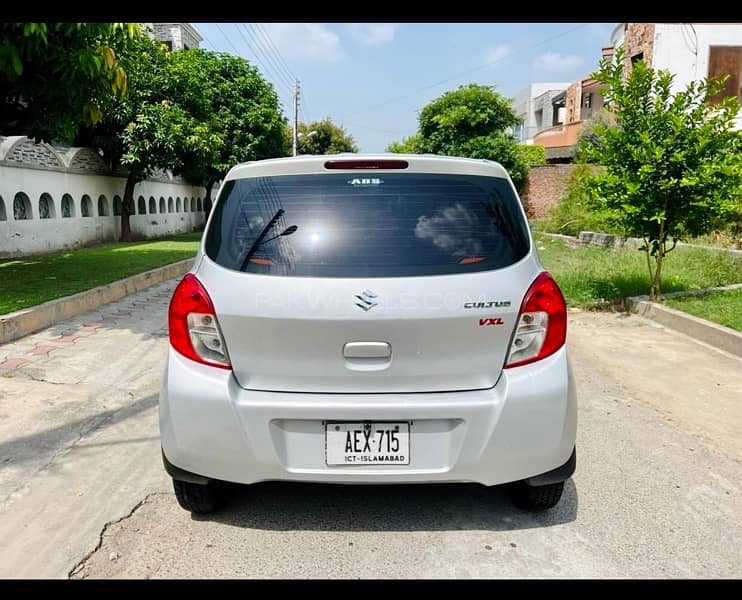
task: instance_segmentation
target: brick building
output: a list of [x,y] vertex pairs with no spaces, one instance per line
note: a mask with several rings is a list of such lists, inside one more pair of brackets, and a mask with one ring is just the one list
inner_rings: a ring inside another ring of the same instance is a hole
[[[680,91],[691,81],[712,77],[729,76],[724,92],[719,96],[734,95],[742,100],[742,24],[648,23],[620,23],[612,32],[611,45],[602,49],[602,58],[610,58],[620,46],[625,51],[624,66],[626,70],[641,59],[656,69],[668,70],[674,74],[673,92]],[[582,125],[588,119],[602,109],[603,101],[599,84],[589,77],[573,83],[568,87],[563,98],[559,95],[552,100],[555,104],[563,102],[565,109],[563,123],[542,130],[534,136],[533,143],[544,145],[550,162],[568,162],[572,159]],[[742,130],[742,112],[737,119],[737,128]]]

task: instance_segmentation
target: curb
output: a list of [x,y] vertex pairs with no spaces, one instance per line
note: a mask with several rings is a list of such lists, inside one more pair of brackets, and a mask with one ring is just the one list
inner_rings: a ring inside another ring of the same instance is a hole
[[693,338],[742,358],[742,333],[728,327],[720,325],[657,303],[651,302],[648,296],[638,296],[625,299],[629,310],[641,316],[655,321],[663,325]]
[[[574,236],[545,232],[537,232],[542,236],[553,239],[560,239],[574,246],[594,246],[612,249],[628,248],[637,249],[641,247],[644,243],[641,239],[631,237],[627,238],[617,235],[586,231],[581,231],[578,236]],[[733,257],[742,258],[742,250],[737,249],[686,243],[687,242],[678,242],[676,246],[680,247],[693,248],[718,252],[725,252]]]
[[101,306],[160,283],[183,275],[191,269],[194,259],[186,259],[101,286],[4,315],[0,316],[0,344],[6,343],[38,331],[77,315],[94,310]]

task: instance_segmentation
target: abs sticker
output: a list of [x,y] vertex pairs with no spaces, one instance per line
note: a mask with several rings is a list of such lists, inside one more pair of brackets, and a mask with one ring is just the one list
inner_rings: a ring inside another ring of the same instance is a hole
[[347,183],[351,185],[359,185],[357,186],[366,185],[379,185],[383,183],[383,180],[379,178],[355,178],[348,181]]

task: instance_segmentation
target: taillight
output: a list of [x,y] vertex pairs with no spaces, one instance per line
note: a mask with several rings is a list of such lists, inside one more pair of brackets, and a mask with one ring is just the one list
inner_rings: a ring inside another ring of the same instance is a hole
[[170,343],[175,350],[190,359],[200,363],[226,369],[231,369],[231,364],[228,357],[225,343],[220,331],[211,299],[201,283],[195,275],[188,273],[177,286],[170,303],[168,318]]
[[567,324],[566,302],[560,289],[549,273],[543,272],[535,279],[525,296],[519,314],[519,318],[505,367],[515,367],[535,362],[551,355],[561,348],[565,344]]

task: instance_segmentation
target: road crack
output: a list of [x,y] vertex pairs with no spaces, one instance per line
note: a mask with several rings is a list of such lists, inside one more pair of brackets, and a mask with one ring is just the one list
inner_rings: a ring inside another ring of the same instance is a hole
[[37,377],[27,371],[21,373],[32,380],[39,382],[47,383],[55,385],[77,385],[81,384],[82,380],[78,380],[73,382],[65,382],[53,381],[46,379],[42,377]]
[[160,495],[168,495],[163,492],[154,492],[147,495],[133,506],[125,515],[117,519],[109,521],[104,525],[100,533],[96,546],[90,552],[86,553],[83,557],[68,573],[68,579],[71,579],[85,568],[87,562],[102,546],[105,535],[110,527],[120,523],[132,517],[136,512],[140,508],[149,501],[152,497]]

